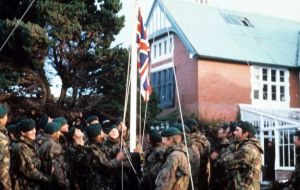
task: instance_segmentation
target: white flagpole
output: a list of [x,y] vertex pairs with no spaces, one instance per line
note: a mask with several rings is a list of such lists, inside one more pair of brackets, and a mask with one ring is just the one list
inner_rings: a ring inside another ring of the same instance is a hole
[[134,152],[133,151],[136,147],[136,135],[137,115],[137,45],[136,41],[137,27],[137,2],[135,2],[134,9],[133,27],[131,42],[131,87],[130,106],[130,152]]

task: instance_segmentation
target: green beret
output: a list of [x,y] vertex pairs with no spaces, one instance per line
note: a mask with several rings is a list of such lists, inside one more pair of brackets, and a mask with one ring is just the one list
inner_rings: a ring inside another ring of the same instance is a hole
[[159,132],[157,131],[159,130],[153,129],[149,131],[149,138],[150,142],[157,143],[162,142],[162,138]]
[[27,132],[33,129],[34,127],[35,129],[35,121],[33,119],[29,118],[28,119],[24,119],[22,120],[18,123],[20,131],[25,132]]
[[44,129],[45,126],[48,122],[48,115],[47,114],[43,114],[39,119],[37,123],[37,129]]
[[[180,123],[175,123],[170,126],[171,127],[176,128],[180,130],[182,133],[183,131],[182,124]],[[186,125],[184,125],[184,128],[186,133],[190,133],[190,130],[188,126]]]
[[236,121],[234,122],[230,122],[229,126],[230,128],[230,132],[234,132],[236,127],[240,125],[240,122]]
[[60,127],[66,124],[67,124],[67,120],[63,117],[58,117],[52,120],[54,121],[51,122],[57,122],[55,123],[59,124]]
[[256,134],[256,129],[251,123],[247,122],[240,122],[240,125],[237,127],[239,127],[245,131],[246,131],[254,135]]
[[18,126],[15,124],[11,124],[6,127],[9,134],[10,133],[14,133],[18,131]]
[[5,106],[2,104],[0,104],[0,118],[2,118],[7,114],[7,110]]
[[45,133],[50,134],[52,134],[60,130],[61,127],[58,123],[54,122],[50,122],[52,123],[47,123],[44,128]]
[[94,115],[91,115],[93,116],[89,116],[86,120],[86,123],[91,123],[93,121],[98,120],[99,122],[99,120],[98,116]]
[[188,127],[197,126],[198,126],[198,122],[196,120],[192,118],[188,118],[184,120],[184,125],[185,123]]
[[117,128],[117,126],[118,125],[113,124],[109,126],[107,132],[108,130],[108,134],[112,129]]
[[75,133],[76,127],[71,127],[68,131],[68,136],[71,140],[72,138],[73,137]]
[[96,124],[92,124],[86,128],[86,131],[89,138],[94,138],[98,136],[101,132],[101,125],[97,123]]
[[178,128],[170,127],[166,129],[162,132],[161,136],[164,137],[168,137],[176,135],[181,135],[182,134],[180,130]]
[[222,129],[227,130],[228,127],[230,126],[229,123],[226,122],[222,124],[224,125],[221,126]]

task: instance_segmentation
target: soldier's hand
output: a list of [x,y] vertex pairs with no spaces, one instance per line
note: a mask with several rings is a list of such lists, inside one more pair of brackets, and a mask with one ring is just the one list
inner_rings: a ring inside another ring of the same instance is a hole
[[210,157],[213,161],[214,160],[218,157],[219,154],[215,151],[211,153]]
[[125,157],[123,152],[121,151],[119,152],[118,152],[116,156],[116,160],[120,161],[124,160]]

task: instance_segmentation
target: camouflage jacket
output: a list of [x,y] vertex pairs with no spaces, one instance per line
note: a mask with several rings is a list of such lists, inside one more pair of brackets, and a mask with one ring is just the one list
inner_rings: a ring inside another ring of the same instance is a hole
[[257,139],[253,138],[249,138],[244,140],[245,141],[240,142],[236,151],[226,155],[222,158],[223,166],[228,170],[232,172],[234,176],[233,177],[234,186],[227,188],[241,190],[255,190],[260,189],[260,179],[261,165],[262,155],[263,151]]
[[44,182],[49,183],[50,181],[50,177],[45,175],[45,174],[40,171],[41,162],[39,158],[37,156],[36,150],[33,144],[30,140],[26,139],[21,136],[19,141],[18,141],[12,145],[12,154],[11,166],[13,175],[14,183],[14,189],[20,189],[24,190],[29,189],[38,189],[39,187],[39,183]]
[[158,146],[154,147],[151,146],[145,153],[145,159],[143,175],[143,181],[142,185],[143,189],[154,189],[155,185],[155,180],[159,171],[161,168],[164,161],[164,150],[162,146]]
[[5,189],[3,190],[10,189],[11,189],[11,180],[9,171],[10,167],[10,155],[9,148],[10,144],[5,127],[4,126],[0,126],[0,189]]
[[156,179],[155,183],[156,187],[155,189],[158,190],[184,190],[188,189],[189,179],[189,170],[188,161],[186,156],[187,152],[185,145],[181,144],[176,144],[167,148],[167,149],[164,156],[165,157],[165,161]]
[[43,172],[51,177],[51,183],[50,185],[46,184],[43,184],[43,189],[69,189],[69,181],[67,177],[67,173],[68,169],[63,149],[57,140],[52,139],[50,135],[46,134],[45,133],[45,137],[48,139],[43,142],[43,143],[38,149],[38,154],[42,162],[41,164],[42,172]]
[[[201,175],[200,166],[201,162],[200,161],[200,154],[199,149],[195,143],[192,140],[188,135],[187,137],[187,144],[189,156],[189,159],[191,167],[192,178],[193,180],[194,190],[196,190],[200,189],[200,178],[201,180],[200,173]],[[192,189],[191,185],[191,181],[189,184],[189,189]]]
[[87,152],[89,156],[89,164],[92,169],[90,181],[90,189],[97,190],[108,190],[115,189],[115,183],[114,179],[116,174],[120,171],[121,171],[121,162],[120,162],[115,159],[110,159],[106,153],[102,149],[100,144],[92,143],[90,143],[87,147]]
[[49,140],[48,139],[48,138],[45,132],[41,129],[40,129],[37,134],[36,137],[35,141],[34,142],[36,147],[39,148],[44,142],[45,141]]
[[82,189],[80,190],[87,189],[91,189],[89,186],[89,178],[91,175],[92,170],[91,167],[89,163],[90,161],[87,152],[86,147],[72,143],[71,143],[67,150],[67,157],[68,157],[70,172],[69,170],[70,176],[70,188],[73,189]]
[[211,145],[205,135],[204,135],[200,132],[195,132],[197,133],[192,133],[191,136],[190,136],[193,143],[196,147],[198,147],[200,155],[200,187],[202,187],[198,189],[208,189],[208,184],[210,176],[210,159]]

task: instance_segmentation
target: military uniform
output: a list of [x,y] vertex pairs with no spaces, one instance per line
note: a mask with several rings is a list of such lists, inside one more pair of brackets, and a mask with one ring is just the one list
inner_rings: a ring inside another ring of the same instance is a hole
[[155,180],[162,166],[164,159],[163,154],[164,156],[164,151],[162,147],[162,146],[153,147],[151,146],[145,153],[145,161],[143,175],[143,181],[142,185],[143,189],[147,189],[151,190],[155,188]]
[[204,190],[208,189],[210,172],[210,157],[211,147],[210,143],[206,137],[207,136],[203,135],[199,130],[198,132],[192,133],[191,136],[190,136],[193,143],[198,148],[200,155],[200,188],[198,189],[202,189]]
[[187,152],[185,145],[184,145],[180,143],[179,144],[175,144],[167,148],[167,149],[164,155],[165,159],[165,161],[160,172],[159,172],[155,182],[156,188],[154,189],[159,190],[184,190],[188,189],[189,179],[189,170],[188,161],[186,156]]
[[31,141],[21,136],[19,141],[18,141],[12,145],[12,157],[13,159],[11,164],[13,176],[15,183],[14,189],[20,189],[24,190],[29,189],[39,189],[39,183],[44,182],[49,183],[50,181],[50,177],[45,175],[45,174],[40,171],[41,162],[39,158],[37,156],[36,150]]
[[228,189],[237,190],[255,190],[260,189],[260,184],[261,160],[261,155],[263,152],[257,139],[253,137],[254,138],[248,138],[240,142],[236,151],[226,155],[222,159],[223,164],[225,168],[235,175],[234,176],[233,181],[234,183],[232,187],[228,187]]
[[0,189],[3,188],[4,190],[9,189],[11,189],[11,180],[9,172],[10,164],[10,157],[9,146],[10,144],[5,127],[6,126],[0,126]]
[[97,143],[90,143],[87,147],[87,152],[89,156],[90,162],[89,160],[89,164],[92,169],[91,175],[90,178],[90,189],[97,190],[112,190],[116,188],[115,177],[116,179],[116,174],[120,174],[117,172],[121,171],[121,162],[116,160],[117,159],[112,159],[108,158],[108,156],[103,150],[101,147],[101,144]]
[[71,189],[79,189],[84,190],[84,189],[88,190],[91,189],[90,186],[89,181],[92,170],[90,165],[90,161],[88,157],[87,151],[85,146],[78,145],[74,143],[71,143],[67,151],[68,161],[69,161],[70,175],[70,184]]
[[51,184],[45,184],[43,185],[43,189],[68,189],[69,187],[69,181],[67,177],[67,166],[65,157],[63,149],[57,140],[52,139],[50,135],[45,133],[45,137],[48,139],[44,141],[44,142],[38,149],[38,154],[42,161],[42,167],[41,167],[43,172],[48,175],[51,176]]

